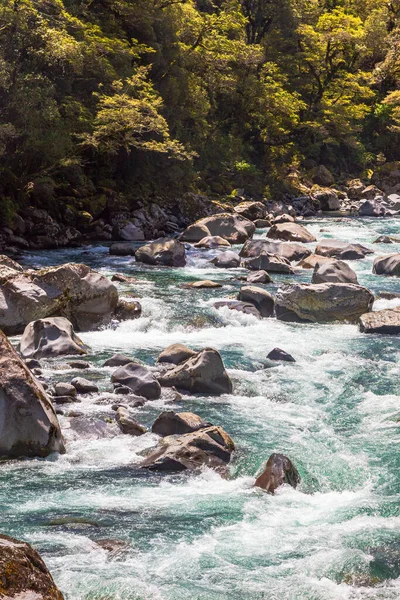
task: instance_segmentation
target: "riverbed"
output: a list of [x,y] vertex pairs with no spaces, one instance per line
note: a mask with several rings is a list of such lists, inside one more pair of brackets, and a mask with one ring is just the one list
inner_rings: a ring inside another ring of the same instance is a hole
[[[38,267],[80,261],[106,274],[121,273],[138,278],[135,284],[118,284],[121,296],[138,296],[144,312],[140,318],[100,331],[79,334],[92,350],[87,358],[92,367],[84,373],[65,368],[66,358],[43,362],[46,381],[69,381],[77,374],[96,381],[102,392],[111,391],[111,369],[100,365],[117,351],[153,365],[162,349],[177,341],[197,350],[210,346],[219,350],[233,382],[233,394],[214,397],[184,395],[180,403],[156,400],[134,410],[138,421],[149,428],[161,410],[191,411],[222,427],[232,436],[237,448],[227,479],[206,468],[199,473],[156,474],[137,469],[145,451],[158,442],[151,432],[137,438],[126,435],[96,439],[76,438],[69,429],[70,418],[59,416],[67,444],[67,454],[46,459],[4,462],[0,472],[0,532],[31,542],[40,551],[66,600],[303,600],[399,599],[400,587],[400,336],[362,335],[356,325],[287,323],[212,307],[215,299],[236,297],[245,269],[217,269],[208,261],[219,252],[190,249],[186,268],[139,267],[132,257],[111,257],[103,244],[84,248],[25,253],[22,264]],[[368,244],[376,253],[351,264],[361,283],[375,292],[400,292],[399,279],[372,275],[372,263],[376,256],[400,251],[400,244],[381,245],[372,243],[380,234],[400,234],[399,219],[345,219],[321,218],[304,222],[317,239],[332,238]],[[288,454],[303,478],[297,490],[283,485],[273,496],[253,487],[254,477],[273,451]],[[89,397],[73,407],[87,415],[112,418],[112,410]],[[281,283],[311,280],[312,269],[293,275],[273,275],[274,282],[265,288],[273,293]],[[212,279],[223,284],[223,288],[207,290],[184,289],[181,284],[200,279]],[[276,345],[293,355],[297,363],[273,363],[265,358]],[[400,299],[377,299],[374,309],[400,305]],[[111,553],[96,542],[105,539],[119,541],[118,549]],[[255,237],[265,237],[266,230],[258,230]]]

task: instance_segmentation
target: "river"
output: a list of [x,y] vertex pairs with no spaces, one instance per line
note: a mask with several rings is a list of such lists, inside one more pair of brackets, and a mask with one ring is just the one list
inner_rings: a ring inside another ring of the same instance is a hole
[[[139,294],[144,316],[111,329],[79,334],[90,347],[90,371],[76,372],[64,368],[65,359],[43,362],[45,379],[68,382],[75,374],[96,380],[102,391],[110,388],[111,369],[100,365],[117,350],[153,365],[160,351],[177,341],[196,349],[212,347],[220,351],[234,384],[233,394],[219,397],[184,396],[183,402],[167,405],[161,399],[135,409],[137,420],[148,427],[163,409],[192,411],[215,424],[223,426],[238,447],[227,480],[207,469],[198,474],[161,475],[136,469],[144,450],[156,444],[157,437],[150,432],[138,438],[122,435],[92,440],[73,437],[67,416],[59,417],[67,442],[67,454],[46,459],[4,462],[0,472],[0,532],[29,541],[40,551],[66,600],[305,600],[400,599],[400,337],[362,335],[355,324],[291,324],[213,308],[213,300],[235,295],[241,283],[234,276],[246,274],[242,269],[221,270],[208,263],[217,251],[189,250],[187,267],[178,269],[137,266],[132,258],[109,257],[107,246],[95,245],[85,248],[25,253],[24,265],[43,266],[80,261],[108,275],[119,272],[139,278],[137,284],[118,284],[122,296],[133,290]],[[331,238],[371,244],[379,235],[399,233],[399,219],[320,219],[304,223],[318,239]],[[289,455],[303,478],[297,490],[284,486],[273,496],[252,487],[255,475],[273,451]],[[399,279],[372,275],[372,263],[376,255],[400,251],[400,245],[370,245],[378,253],[363,260],[349,262],[361,282],[376,294],[381,291],[400,292]],[[89,399],[73,407],[87,415],[112,416],[110,409]],[[208,278],[225,283],[217,290],[191,290],[180,287],[181,283]],[[276,345],[295,356],[297,363],[270,363],[265,357]],[[272,292],[284,281],[311,281],[311,269],[296,275],[273,275]],[[126,541],[118,553],[110,553],[95,542],[106,538]],[[375,309],[400,304],[399,300],[376,300]],[[256,237],[265,237],[265,231],[257,231]]]

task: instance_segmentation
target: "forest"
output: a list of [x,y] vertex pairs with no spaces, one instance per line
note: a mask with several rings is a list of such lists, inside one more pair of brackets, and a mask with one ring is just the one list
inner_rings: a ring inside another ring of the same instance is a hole
[[328,167],[338,181],[366,175],[378,165],[398,158],[400,135],[400,1],[374,0],[2,0],[0,10],[0,217],[4,224],[24,202],[58,213],[75,206],[95,213],[110,194],[129,206],[151,199],[161,204],[189,190],[214,197],[225,197],[242,188],[253,198],[283,197],[294,192],[298,181],[319,164]]

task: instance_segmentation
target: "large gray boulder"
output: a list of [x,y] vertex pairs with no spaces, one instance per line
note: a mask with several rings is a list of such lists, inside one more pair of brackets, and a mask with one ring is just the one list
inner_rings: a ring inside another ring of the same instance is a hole
[[195,351],[182,344],[176,343],[178,344],[172,344],[162,351],[158,357],[157,362],[162,363],[168,363],[177,365],[191,357],[196,355]]
[[249,240],[245,243],[240,252],[240,256],[244,258],[252,258],[257,257],[264,253],[277,255],[282,257],[289,261],[298,261],[310,255],[312,250],[301,244],[288,242],[277,242],[261,239],[257,239],[255,240]]
[[247,239],[251,238],[254,233],[256,228],[253,222],[237,214],[222,213],[206,217],[197,221],[191,225],[181,234],[180,238],[182,241],[194,243],[199,242],[206,236],[219,236],[231,243],[244,243]]
[[363,314],[371,310],[374,299],[373,294],[366,288],[355,284],[345,283],[297,284],[286,285],[279,289],[275,298],[275,310],[277,318],[284,321],[311,322],[327,322],[338,321],[355,322]]
[[120,367],[112,374],[111,381],[114,383],[119,383],[131,389],[134,394],[138,396],[142,396],[149,400],[153,400],[158,399],[161,395],[161,386],[150,369],[137,363],[132,362]]
[[118,302],[118,290],[106,277],[82,264],[66,264],[37,271],[30,271],[19,274],[0,285],[0,327],[6,334],[11,335],[21,333],[26,325],[32,321],[50,316],[59,316],[69,318],[76,330],[85,331],[98,328],[109,323],[112,318]]
[[157,265],[175,267],[181,267],[186,265],[186,253],[184,244],[183,244],[177,240],[166,238],[159,238],[159,239],[143,246],[137,250],[135,255],[136,261],[151,265]]
[[305,227],[299,224],[290,222],[288,223],[282,223],[274,225],[270,228],[267,234],[268,238],[304,243],[315,242],[316,240],[315,236],[308,231]]
[[277,488],[284,484],[288,484],[295,488],[300,482],[300,476],[296,468],[287,456],[275,453],[269,457],[264,470],[256,479],[255,486],[261,488],[269,493],[273,494]]
[[244,262],[244,266],[251,270],[255,270],[257,271],[264,270],[268,272],[280,273],[285,274],[293,274],[294,270],[291,266],[289,261],[281,256],[273,254],[270,254],[266,252],[262,252],[260,255],[253,258],[248,259]]
[[352,260],[361,259],[369,254],[373,254],[373,251],[363,245],[356,243],[348,243],[340,240],[326,239],[328,240],[323,240],[316,245],[315,253],[322,256],[344,260]]
[[260,287],[247,285],[241,288],[238,295],[238,300],[244,302],[248,302],[254,305],[257,309],[262,317],[269,317],[273,316],[274,312],[274,299],[272,295],[268,292]]
[[54,357],[62,355],[84,355],[88,353],[88,349],[81,340],[75,333],[72,325],[66,318],[60,317],[40,319],[28,324],[25,329],[20,341],[19,347],[21,354],[24,358],[37,358],[35,359]]
[[396,276],[400,276],[400,253],[396,253],[388,255],[379,257],[374,260],[373,269],[373,273],[380,275]]
[[224,472],[235,448],[232,439],[221,427],[212,426],[179,436],[170,436],[164,437],[157,447],[151,451],[140,466],[152,471],[171,472],[177,472],[185,470],[196,470],[205,466]]
[[359,209],[359,216],[377,217],[381,217],[385,216],[386,210],[382,203],[377,199],[370,199],[362,203]]
[[351,283],[358,284],[357,275],[345,262],[338,260],[330,260],[326,262],[316,264],[312,277],[312,283],[318,284],[319,283],[331,282],[342,283]]
[[211,424],[204,421],[200,416],[190,412],[175,413],[174,411],[164,411],[157,417],[152,426],[152,432],[163,437],[171,435],[180,435],[188,433],[191,433],[210,426]]
[[219,268],[236,268],[240,266],[241,260],[238,254],[232,251],[225,251],[213,258],[210,262]]
[[0,457],[44,457],[54,452],[65,453],[62,436],[57,417],[50,401],[43,387],[20,358],[4,334],[0,331]]
[[195,393],[217,395],[232,392],[232,383],[226,371],[221,357],[218,351],[214,349],[207,348],[197,354],[163,375],[158,379],[162,386],[173,387]]
[[366,333],[400,335],[400,307],[396,307],[391,309],[386,309],[367,313],[361,316],[359,320],[359,327],[361,332]]
[[0,535],[0,592],[3,600],[63,600],[63,595],[57,587],[50,573],[38,552],[34,550],[30,544],[4,535]]

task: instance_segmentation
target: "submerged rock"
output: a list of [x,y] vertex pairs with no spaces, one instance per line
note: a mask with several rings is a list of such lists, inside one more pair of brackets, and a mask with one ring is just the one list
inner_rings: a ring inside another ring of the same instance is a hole
[[206,289],[221,288],[222,284],[209,280],[202,280],[198,281],[192,282],[185,284],[183,284],[183,287],[191,289]]
[[156,419],[152,426],[152,432],[163,437],[171,435],[178,435],[195,432],[203,428],[208,427],[212,424],[206,422],[199,416],[193,413],[185,412],[177,413],[173,411],[164,411]]
[[400,253],[392,254],[376,258],[373,265],[373,273],[379,275],[400,276]]
[[283,350],[279,348],[275,348],[267,355],[267,359],[275,361],[296,362],[293,356]]
[[67,363],[70,368],[73,369],[85,370],[90,368],[90,363],[82,360],[73,360],[75,361],[70,361]]
[[0,331],[0,457],[44,457],[54,452],[62,453],[65,451],[59,423],[51,402],[44,389],[17,354],[4,334]]
[[159,398],[161,394],[161,386],[150,369],[134,362],[130,362],[129,364],[119,367],[113,374],[110,380],[115,383],[120,383],[130,388],[134,394],[144,397],[149,400],[154,400]]
[[39,358],[43,358],[54,357],[62,355],[84,355],[88,353],[88,349],[81,340],[75,333],[72,325],[66,318],[60,317],[40,319],[28,324],[25,329],[21,338],[19,347],[22,357]]
[[203,350],[160,377],[159,382],[164,386],[171,387],[171,386],[194,393],[217,395],[232,392],[232,383],[226,371],[221,357],[218,351],[209,348]]
[[316,241],[315,236],[308,231],[305,227],[299,224],[293,223],[280,223],[282,224],[273,225],[268,232],[267,235],[268,238],[297,242],[307,243]]
[[180,238],[182,241],[194,243],[199,242],[206,236],[219,236],[233,244],[243,243],[253,235],[255,231],[255,225],[249,220],[237,214],[221,213],[200,219],[191,225],[181,234]]
[[30,544],[4,535],[0,535],[0,591],[1,597],[5,600],[63,600],[63,595],[57,587],[50,573],[38,552],[34,550]]
[[132,357],[129,357],[122,354],[116,353],[118,354],[115,354],[104,362],[103,365],[105,367],[117,367],[125,365],[132,362]]
[[295,488],[300,482],[300,476],[296,468],[288,457],[282,454],[273,453],[269,458],[264,471],[256,478],[255,486],[265,490],[269,493],[273,494],[277,488],[284,484],[288,484]]
[[330,239],[319,242],[315,249],[315,253],[323,256],[345,260],[355,260],[364,258],[367,254],[373,254],[373,251],[363,245],[354,243],[349,243],[338,240],[332,240]]
[[156,448],[146,457],[141,466],[152,471],[173,472],[187,470],[196,470],[203,466],[207,466],[219,470],[224,468],[230,462],[231,456],[234,450],[234,444],[232,440],[229,436],[221,427],[213,426],[179,436],[169,436],[164,438]]
[[196,355],[196,352],[186,346],[182,344],[172,344],[162,351],[158,357],[157,362],[162,363],[168,363],[177,365],[181,363],[191,357]]
[[319,283],[331,282],[342,283],[351,283],[358,284],[357,275],[345,262],[338,260],[333,260],[333,259],[321,264],[317,263],[312,276],[312,283],[318,284]]
[[238,296],[238,300],[251,303],[256,307],[262,317],[271,317],[274,313],[274,298],[270,293],[263,289],[256,286],[243,286],[240,290]]
[[143,246],[136,251],[136,261],[151,265],[157,265],[175,267],[182,267],[186,265],[186,253],[184,244],[183,244],[177,240],[166,238],[159,238],[159,239]]
[[252,315],[258,318],[261,318],[261,314],[254,304],[247,302],[235,300],[222,300],[214,303],[214,308],[219,309],[227,307],[230,311],[231,310],[237,311],[246,314]]
[[396,307],[394,308],[386,309],[367,313],[361,316],[359,320],[359,327],[361,332],[366,333],[400,335],[400,307]]
[[373,294],[366,288],[358,285],[342,283],[302,284],[283,285],[278,291],[275,300],[275,308],[277,318],[284,321],[327,322],[338,321],[355,322],[363,314],[371,310],[374,299]]

